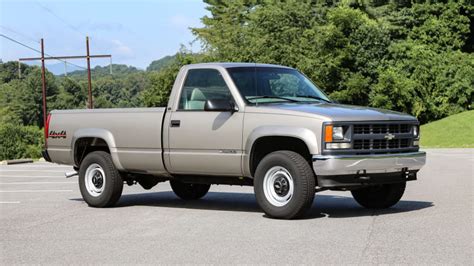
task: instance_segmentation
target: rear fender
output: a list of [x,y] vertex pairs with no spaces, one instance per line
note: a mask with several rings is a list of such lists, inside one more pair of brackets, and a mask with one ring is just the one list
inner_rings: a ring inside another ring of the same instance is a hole
[[119,170],[124,170],[120,162],[117,151],[116,144],[113,134],[109,131],[105,129],[97,128],[85,128],[79,129],[74,133],[72,140],[71,157],[75,163],[76,161],[75,154],[76,144],[78,139],[85,138],[98,138],[102,139],[106,142],[110,152],[113,161],[115,166]]

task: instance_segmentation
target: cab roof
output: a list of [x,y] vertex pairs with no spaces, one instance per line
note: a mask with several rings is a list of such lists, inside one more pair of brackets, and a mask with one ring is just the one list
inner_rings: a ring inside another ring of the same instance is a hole
[[199,68],[200,67],[221,67],[225,68],[244,67],[267,67],[280,68],[293,69],[291,68],[286,66],[271,64],[251,63],[244,63],[224,62],[210,62],[212,63],[208,63],[190,64],[186,66]]

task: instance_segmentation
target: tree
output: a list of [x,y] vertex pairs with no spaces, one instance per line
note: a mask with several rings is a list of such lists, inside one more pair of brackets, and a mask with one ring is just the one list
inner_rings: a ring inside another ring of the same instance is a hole
[[80,83],[73,79],[67,78],[62,80],[61,85],[59,89],[59,93],[57,97],[57,101],[54,107],[58,109],[81,109],[86,108],[87,100],[87,95],[85,87],[80,85]]
[[[25,86],[21,86],[22,90],[20,97],[21,106],[19,107],[22,114],[23,123],[26,125],[35,125],[43,128],[42,90],[41,68],[36,68],[29,73],[24,82]],[[59,89],[56,83],[54,75],[50,72],[46,72],[46,99],[49,105],[47,109],[51,110],[56,107],[56,100]]]
[[373,106],[407,112],[415,115],[423,122],[434,120],[469,109],[472,105],[474,98],[474,58],[472,54],[467,55],[459,51],[452,51],[441,53],[427,45],[412,41],[406,41],[391,46],[391,52],[393,59],[389,61],[390,67],[379,69],[380,78],[370,95],[370,101]]
[[341,102],[359,105],[369,105],[407,112],[417,116],[423,123],[471,108],[474,70],[472,72],[473,48],[472,39],[474,27],[473,16],[474,7],[466,1],[437,1],[377,0],[367,1],[357,0],[335,1],[291,1],[249,0],[231,1],[207,0],[210,15],[202,18],[204,27],[192,29],[194,34],[202,41],[207,52],[220,61],[235,61],[273,63],[295,67],[305,73],[333,98]]
[[158,60],[152,61],[146,70],[149,71],[159,71],[164,68],[171,65],[175,62],[176,55],[172,55],[174,56],[166,56]]

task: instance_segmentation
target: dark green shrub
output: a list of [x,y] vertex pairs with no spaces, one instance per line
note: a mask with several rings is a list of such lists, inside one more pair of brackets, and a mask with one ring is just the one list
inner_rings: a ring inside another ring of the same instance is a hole
[[38,126],[25,126],[8,123],[0,124],[0,160],[27,158],[41,158],[41,151],[44,141],[43,132]]

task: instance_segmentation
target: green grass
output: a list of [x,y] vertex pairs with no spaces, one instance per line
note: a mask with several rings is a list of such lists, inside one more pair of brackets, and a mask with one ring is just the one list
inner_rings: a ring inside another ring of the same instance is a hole
[[447,117],[443,119],[426,124],[421,126],[421,147],[426,148],[474,148],[474,110],[472,111],[468,111]]

